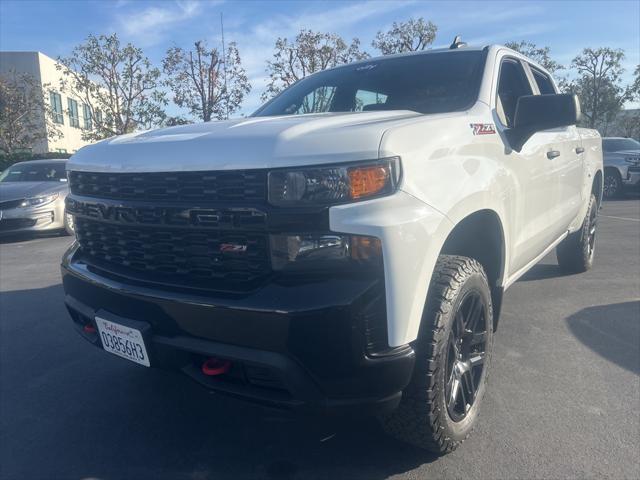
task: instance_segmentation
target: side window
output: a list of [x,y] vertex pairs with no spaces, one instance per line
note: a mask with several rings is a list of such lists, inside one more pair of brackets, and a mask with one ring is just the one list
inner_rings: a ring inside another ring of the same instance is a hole
[[541,94],[555,94],[556,92],[552,82],[549,76],[538,70],[532,67],[530,67],[539,90]]
[[381,109],[385,109],[385,103],[387,100],[387,95],[381,93],[365,90],[358,90],[355,95],[354,111],[367,111]]
[[498,83],[498,93],[496,101],[497,114],[504,125],[512,127],[518,98],[522,96],[533,94],[531,87],[521,64],[515,60],[505,59],[502,63],[500,69],[500,75]]

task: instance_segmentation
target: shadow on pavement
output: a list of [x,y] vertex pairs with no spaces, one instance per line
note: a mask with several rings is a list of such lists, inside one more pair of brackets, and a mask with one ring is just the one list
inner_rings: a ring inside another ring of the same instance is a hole
[[606,359],[640,376],[640,301],[628,302],[590,307],[586,308],[567,318],[567,322],[570,330],[582,343]]
[[85,343],[73,329],[63,304],[63,288],[58,284],[47,288],[2,292],[0,304],[1,329],[0,350],[2,373],[0,396],[0,477],[5,478],[114,478],[175,479],[265,478],[269,479],[318,478],[382,479],[411,470],[437,459],[433,455],[385,437],[374,419],[343,419],[336,421],[294,417],[282,412],[265,409],[209,393],[181,374],[144,368],[115,357]]
[[531,281],[562,277],[570,274],[562,272],[557,264],[541,264],[539,263],[534,266],[517,281]]
[[4,234],[0,234],[0,244],[20,243],[23,242],[43,238],[57,238],[61,236],[66,236],[66,233],[62,233],[57,231],[51,231],[53,232],[31,233],[24,233]]

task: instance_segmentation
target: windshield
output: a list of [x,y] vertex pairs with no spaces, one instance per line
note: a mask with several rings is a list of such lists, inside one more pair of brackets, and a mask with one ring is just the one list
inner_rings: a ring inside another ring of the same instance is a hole
[[619,139],[603,139],[603,148],[605,152],[614,152],[628,150],[640,150],[640,142],[630,138],[621,138]]
[[15,164],[10,167],[0,174],[0,182],[38,182],[47,181],[58,182],[66,180],[66,176],[65,163],[59,162],[54,163],[31,163]]
[[299,81],[256,112],[254,116],[265,116],[333,112],[350,112],[384,110],[409,110],[421,113],[438,113],[464,110],[470,107],[477,98],[484,62],[483,51],[451,51],[373,60],[321,72]]

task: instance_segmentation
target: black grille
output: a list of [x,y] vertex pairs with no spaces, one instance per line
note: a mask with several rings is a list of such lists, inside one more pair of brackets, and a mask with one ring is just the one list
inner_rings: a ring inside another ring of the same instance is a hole
[[266,201],[266,170],[243,170],[240,171],[190,172],[151,173],[94,173],[73,171],[69,173],[70,190],[73,194],[108,199],[150,201],[164,200],[171,202],[232,202],[236,203],[261,202]]
[[247,288],[270,273],[267,235],[258,233],[228,232],[221,230],[176,229],[170,228],[163,229],[107,223],[76,217],[75,233],[85,259],[89,264],[126,276],[174,286],[232,290]]
[[32,227],[36,224],[37,220],[36,219],[20,218],[14,218],[12,219],[4,219],[0,220],[0,231],[7,231],[19,229]]

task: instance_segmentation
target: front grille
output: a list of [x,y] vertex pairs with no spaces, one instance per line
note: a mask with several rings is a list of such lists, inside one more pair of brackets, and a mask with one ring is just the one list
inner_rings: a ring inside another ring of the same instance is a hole
[[266,201],[267,175],[265,170],[243,170],[239,171],[140,173],[97,173],[73,171],[69,172],[69,183],[71,192],[76,195],[118,200],[185,202],[230,202],[239,203],[262,202]]
[[75,232],[84,259],[91,265],[131,278],[174,286],[203,288],[219,290],[239,290],[249,287],[270,273],[267,234],[192,228],[158,228],[109,223],[76,217]]
[[25,200],[23,199],[16,199],[18,200],[1,201],[0,204],[0,210],[6,210],[16,208],[20,206],[20,204]]

